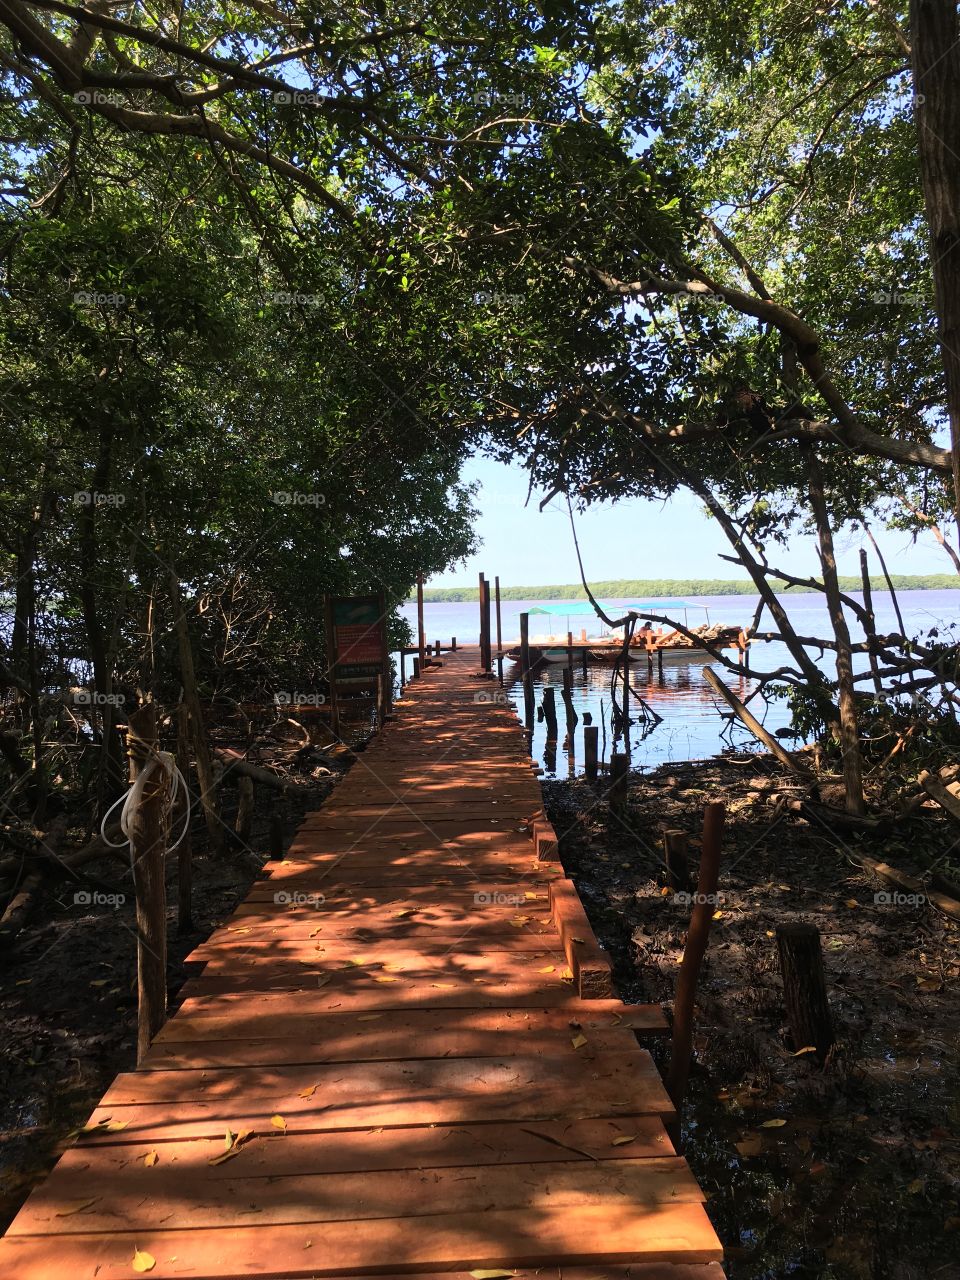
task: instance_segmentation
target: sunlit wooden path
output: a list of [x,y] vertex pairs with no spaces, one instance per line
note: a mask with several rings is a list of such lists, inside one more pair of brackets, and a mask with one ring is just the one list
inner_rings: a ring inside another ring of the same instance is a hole
[[144,1270],[157,1277],[292,1277],[498,1272],[572,1280],[721,1280],[719,1244],[704,1211],[701,1191],[664,1131],[673,1110],[653,1064],[632,1028],[654,1035],[664,1027],[658,1007],[627,1007],[612,997],[608,970],[571,885],[551,855],[550,829],[532,826],[542,800],[513,710],[491,700],[496,687],[477,678],[477,649],[450,654],[411,687],[381,738],[365,752],[322,810],[308,816],[284,861],[271,864],[236,912],[191,958],[205,963],[140,1069],[117,1077],[78,1141],[29,1199],[0,1245],[2,1280],[107,1280]]

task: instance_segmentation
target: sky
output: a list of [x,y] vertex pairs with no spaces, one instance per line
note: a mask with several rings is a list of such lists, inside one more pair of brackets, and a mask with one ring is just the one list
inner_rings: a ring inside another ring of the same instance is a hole
[[[577,518],[577,534],[588,580],[671,578],[746,578],[745,571],[718,557],[731,551],[725,536],[693,497],[685,493],[664,504],[635,499],[597,506]],[[480,483],[475,503],[481,514],[477,522],[481,550],[466,562],[428,580],[432,587],[475,587],[481,571],[491,578],[499,574],[502,586],[561,584],[579,582],[579,573],[565,501],[557,500],[541,513],[537,494],[526,507],[527,473],[521,468],[475,457],[464,468],[463,481]],[[873,529],[891,573],[950,573],[953,569],[947,556],[930,534],[914,545],[906,533],[886,531],[877,526]],[[814,538],[799,535],[787,549],[775,548],[770,562],[801,577],[819,572]],[[881,574],[874,552],[860,532],[842,531],[835,541],[840,573],[860,575],[859,550],[865,544],[870,558],[872,577]]]

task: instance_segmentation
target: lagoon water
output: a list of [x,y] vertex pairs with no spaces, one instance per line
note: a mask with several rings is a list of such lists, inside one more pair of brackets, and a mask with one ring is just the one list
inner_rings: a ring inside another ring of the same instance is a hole
[[[741,752],[760,749],[750,734],[724,717],[699,663],[665,664],[662,683],[656,672],[650,679],[645,662],[631,665],[631,684],[662,720],[647,732],[637,713],[629,732],[632,767],[650,769],[666,762],[706,758],[732,746]],[[563,705],[559,696],[563,678],[561,666],[542,666],[534,672],[535,699],[539,705],[543,688],[552,685],[557,691],[560,742],[551,750],[543,721],[533,724],[533,756],[544,766],[546,776],[571,776],[583,770],[583,712],[590,712],[599,728],[602,757],[607,760],[614,749],[623,750],[623,740],[614,746],[610,718],[610,667],[589,666],[585,675],[576,661],[573,676],[573,703],[581,719],[568,743],[565,731]],[[900,592],[898,599],[907,635],[917,638],[937,628],[942,639],[954,633],[960,617],[960,590]],[[425,628],[428,641],[440,640],[445,647],[454,635],[460,643],[479,640],[479,608],[476,602],[425,604]],[[690,626],[706,621],[745,626],[752,621],[758,598],[754,596],[688,597],[686,618]],[[779,597],[799,635],[828,637],[832,633],[821,594],[793,593]],[[519,641],[519,614],[549,601],[502,601],[501,614],[504,649]],[[766,672],[791,663],[783,644],[756,642],[751,647],[751,667]],[[757,698],[749,705],[771,732],[789,725],[789,711],[783,699]],[[890,594],[875,590],[873,601],[879,633],[900,630]],[[523,716],[523,697],[518,664],[504,661],[504,688]],[[533,615],[530,620],[530,637],[553,628],[565,638],[568,619]],[[577,637],[583,625],[593,637],[605,630],[595,618],[577,615],[569,617],[569,627]],[[747,697],[756,684],[721,669],[718,673],[742,699]],[[832,676],[833,657],[828,651],[820,659],[814,650],[819,665]],[[416,606],[407,604],[401,611],[416,632]],[[854,641],[863,637],[855,616],[848,616]],[[683,609],[663,607],[665,615],[685,621]],[[759,631],[775,629],[768,614],[763,615]],[[615,607],[629,601],[603,601]],[[862,602],[860,594],[850,593],[853,599]]]

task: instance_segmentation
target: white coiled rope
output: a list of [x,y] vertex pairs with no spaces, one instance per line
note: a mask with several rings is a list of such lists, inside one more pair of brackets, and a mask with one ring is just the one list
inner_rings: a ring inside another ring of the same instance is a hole
[[[164,809],[164,826],[182,789],[185,799],[185,809],[183,825],[179,835],[168,847],[168,851],[175,849],[181,843],[189,827],[191,812],[190,797],[186,782],[172,754],[167,752],[155,752],[125,794],[120,797],[105,814],[101,823],[100,834],[105,844],[112,848],[122,848],[130,843],[135,817],[141,804],[144,787],[154,770],[159,768],[166,772],[172,782]],[[106,828],[114,811],[122,806],[118,825],[126,839],[118,843],[111,842],[106,835]]]

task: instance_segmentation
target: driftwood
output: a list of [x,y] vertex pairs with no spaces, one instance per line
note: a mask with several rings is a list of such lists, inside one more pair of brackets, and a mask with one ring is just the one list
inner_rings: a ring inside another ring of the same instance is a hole
[[910,894],[920,894],[933,905],[953,919],[960,921],[960,902],[914,877],[883,862],[876,861],[861,853],[857,856],[861,865],[885,881]]
[[224,766],[224,777],[231,771],[286,793],[292,794],[299,790],[296,783],[267,768],[253,764],[245,759],[240,752],[229,748],[216,748],[213,753]]
[[919,776],[918,781],[926,793],[933,799],[955,820],[960,821],[960,798],[949,788],[944,783],[940,777],[928,771],[924,771]]
[[724,684],[710,667],[706,666],[703,670],[704,677],[717,694],[725,701],[737,717],[749,730],[784,766],[800,776],[807,778],[812,776],[806,766],[789,753],[758,721],[739,698]]

